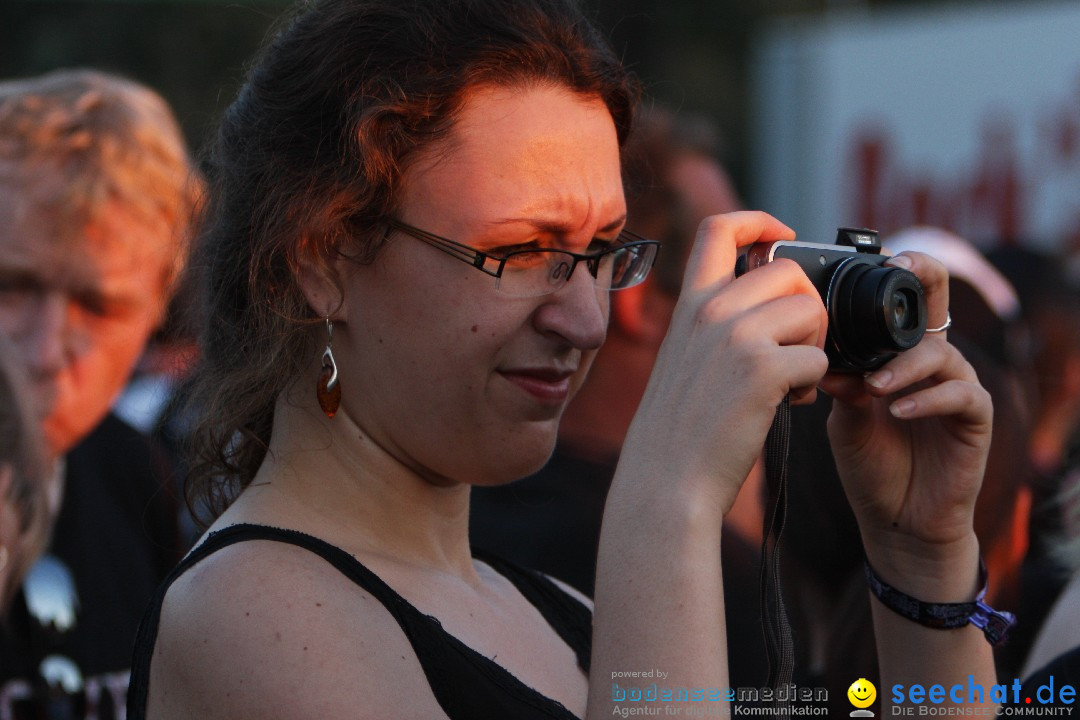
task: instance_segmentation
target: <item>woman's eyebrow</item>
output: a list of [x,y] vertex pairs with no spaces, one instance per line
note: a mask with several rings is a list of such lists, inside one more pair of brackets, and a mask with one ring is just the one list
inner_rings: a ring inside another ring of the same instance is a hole
[[[491,225],[496,226],[516,224],[526,224],[542,232],[557,235],[565,235],[574,229],[566,224],[541,218],[521,217],[515,217],[491,221]],[[614,232],[624,225],[627,217],[625,213],[597,230],[598,234]]]
[[613,232],[621,228],[625,223],[627,219],[627,215],[625,213],[603,227],[599,228],[598,232],[603,233],[608,233]]

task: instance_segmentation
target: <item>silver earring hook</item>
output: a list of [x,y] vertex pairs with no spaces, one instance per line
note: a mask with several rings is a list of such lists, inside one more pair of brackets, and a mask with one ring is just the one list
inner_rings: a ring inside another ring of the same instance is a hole
[[326,389],[331,389],[336,385],[338,378],[338,371],[332,351],[332,341],[333,323],[327,316],[326,322],[328,338],[326,347],[322,356],[322,365],[324,368],[329,367],[332,373],[326,383]]

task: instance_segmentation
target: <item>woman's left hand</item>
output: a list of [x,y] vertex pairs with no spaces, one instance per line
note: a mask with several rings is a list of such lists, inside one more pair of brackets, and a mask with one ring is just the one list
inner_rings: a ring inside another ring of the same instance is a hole
[[[833,452],[846,492],[860,526],[868,558],[881,575],[917,594],[922,587],[941,590],[940,581],[965,565],[974,573],[977,547],[973,529],[973,512],[988,455],[992,422],[992,405],[988,392],[982,388],[972,367],[946,339],[944,333],[928,333],[916,347],[904,352],[866,377],[831,373],[820,384],[835,400],[828,426]],[[929,328],[944,325],[948,316],[948,275],[943,265],[927,255],[908,252],[891,259],[889,265],[906,267],[919,276],[926,292]]]

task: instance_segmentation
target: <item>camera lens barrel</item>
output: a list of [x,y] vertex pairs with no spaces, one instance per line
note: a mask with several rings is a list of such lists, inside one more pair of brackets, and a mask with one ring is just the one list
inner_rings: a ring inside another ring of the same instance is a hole
[[878,368],[898,353],[918,345],[926,330],[927,312],[925,292],[917,276],[906,269],[884,266],[887,256],[881,254],[876,232],[872,230],[841,228],[835,245],[797,241],[772,241],[753,243],[736,262],[735,275],[739,276],[776,259],[786,259],[796,262],[816,288],[828,312],[829,328],[825,347],[832,371],[865,372]]
[[859,254],[834,264],[824,299],[829,316],[830,327],[826,350],[832,364],[838,368],[864,371],[873,369],[888,361],[898,352],[910,349],[922,339],[927,326],[927,310],[923,288],[916,275],[907,270],[883,266],[884,257]]

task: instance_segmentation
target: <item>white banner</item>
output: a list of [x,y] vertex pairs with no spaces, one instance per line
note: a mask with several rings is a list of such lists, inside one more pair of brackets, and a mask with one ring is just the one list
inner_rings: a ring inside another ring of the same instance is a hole
[[1005,242],[1080,250],[1080,1],[971,4],[870,13],[833,13],[821,18],[772,26],[763,37],[755,64],[754,200],[796,229],[801,239],[832,242],[838,224],[872,227],[886,233],[917,223],[943,226],[987,248]]

